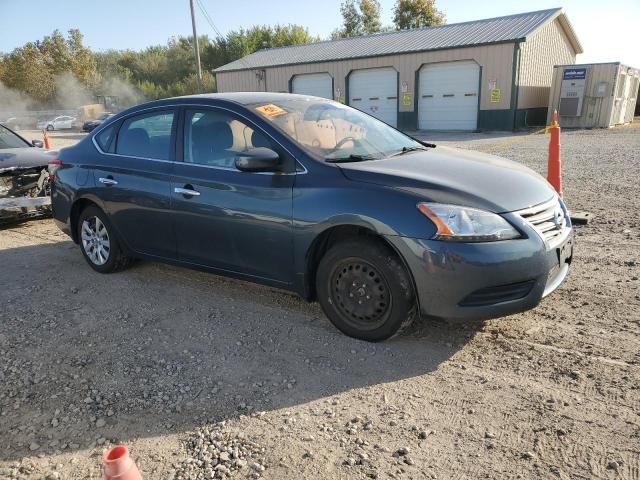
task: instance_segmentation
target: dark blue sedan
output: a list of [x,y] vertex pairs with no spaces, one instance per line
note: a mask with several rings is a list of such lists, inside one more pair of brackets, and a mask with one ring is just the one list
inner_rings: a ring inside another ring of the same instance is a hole
[[123,270],[135,257],[175,263],[291,290],[310,300],[317,299],[330,320],[347,335],[371,341],[387,339],[411,323],[417,315],[457,319],[486,319],[531,309],[565,280],[572,257],[572,227],[563,203],[545,179],[523,166],[494,156],[422,143],[368,115],[338,103],[314,97],[269,93],[239,93],[181,97],[143,104],[114,116],[75,146],[63,150],[50,168],[54,175],[52,194],[54,219],[79,245],[88,264],[99,273]]

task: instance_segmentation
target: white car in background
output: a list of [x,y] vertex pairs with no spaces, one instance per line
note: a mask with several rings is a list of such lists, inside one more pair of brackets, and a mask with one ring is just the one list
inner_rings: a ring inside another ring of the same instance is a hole
[[37,129],[45,129],[48,131],[77,128],[78,122],[75,117],[67,116],[59,116],[49,120],[44,120],[40,121],[36,124]]

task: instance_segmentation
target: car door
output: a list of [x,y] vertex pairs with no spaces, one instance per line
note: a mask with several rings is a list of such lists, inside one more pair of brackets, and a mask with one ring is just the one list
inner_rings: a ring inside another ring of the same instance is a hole
[[183,261],[284,283],[291,283],[293,270],[292,197],[295,172],[291,173],[258,173],[242,172],[235,168],[235,155],[253,147],[265,147],[274,149],[280,154],[283,162],[292,165],[293,159],[252,123],[240,116],[223,108],[185,109],[181,126],[181,140],[177,149],[182,161],[175,163],[171,190],[178,255]]
[[102,152],[94,169],[96,193],[103,202],[107,213],[117,232],[134,252],[165,258],[176,258],[175,239],[170,217],[170,175],[174,156],[177,115],[174,109],[162,108],[132,115],[100,132],[95,138],[96,145]]

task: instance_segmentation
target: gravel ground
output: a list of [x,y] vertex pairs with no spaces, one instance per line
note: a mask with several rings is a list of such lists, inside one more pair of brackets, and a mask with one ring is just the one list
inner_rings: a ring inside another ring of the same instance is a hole
[[[577,247],[572,272],[561,288],[533,311],[479,324],[418,323],[407,335],[377,345],[349,339],[333,328],[317,306],[280,291],[161,264],[139,262],[123,273],[103,277],[86,266],[79,250],[47,219],[0,231],[0,385],[0,478],[100,479],[99,456],[110,443],[126,442],[145,479],[183,478],[356,479],[477,479],[481,478],[640,479],[640,183],[640,128],[636,125],[619,129],[563,132],[564,197],[572,210],[589,210],[597,216],[589,226],[577,228]],[[427,137],[438,143],[488,151],[514,159],[544,174],[548,138],[542,135],[437,134]]]

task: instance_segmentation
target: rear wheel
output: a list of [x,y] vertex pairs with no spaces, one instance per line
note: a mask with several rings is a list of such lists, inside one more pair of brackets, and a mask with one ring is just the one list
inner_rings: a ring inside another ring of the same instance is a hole
[[86,261],[93,269],[101,273],[109,273],[121,270],[125,268],[130,264],[131,260],[123,251],[112,227],[108,219],[102,210],[94,206],[91,206],[82,211],[78,220],[78,237],[80,241],[80,246]]
[[319,301],[326,315],[336,327],[349,336],[368,341],[381,341],[391,337],[410,325],[416,314],[416,300],[411,278],[396,253],[380,242],[373,240],[355,240],[336,244],[326,253],[320,262],[316,278],[316,285]]

